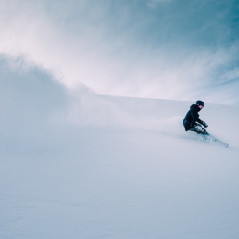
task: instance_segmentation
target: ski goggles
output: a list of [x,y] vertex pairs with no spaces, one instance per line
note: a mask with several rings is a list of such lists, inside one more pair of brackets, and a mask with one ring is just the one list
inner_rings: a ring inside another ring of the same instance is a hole
[[204,106],[202,105],[198,105],[198,106],[201,110]]

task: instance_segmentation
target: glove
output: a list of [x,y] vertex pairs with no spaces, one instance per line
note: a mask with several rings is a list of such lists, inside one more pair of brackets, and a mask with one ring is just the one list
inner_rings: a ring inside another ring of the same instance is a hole
[[206,128],[209,126],[203,121],[203,126]]

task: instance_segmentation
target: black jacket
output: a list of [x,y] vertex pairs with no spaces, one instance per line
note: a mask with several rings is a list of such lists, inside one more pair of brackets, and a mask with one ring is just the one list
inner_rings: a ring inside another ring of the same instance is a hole
[[201,110],[196,104],[192,104],[194,105],[191,105],[190,109],[187,113],[183,121],[183,126],[184,124],[185,131],[187,131],[192,128],[196,125],[196,121],[197,122],[201,124],[205,124],[204,123],[200,118],[199,120],[199,116],[198,112]]

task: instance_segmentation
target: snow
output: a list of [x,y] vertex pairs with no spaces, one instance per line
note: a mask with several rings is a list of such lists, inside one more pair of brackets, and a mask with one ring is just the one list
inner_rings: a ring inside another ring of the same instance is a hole
[[229,149],[215,143],[206,143],[193,133],[184,131],[181,122],[192,102],[186,102],[119,97],[97,95],[84,90],[68,93],[55,82],[51,82],[46,76],[36,77],[33,84],[24,77],[20,78],[15,72],[10,83],[1,78],[0,113],[1,118],[0,143],[0,212],[0,239],[7,239],[50,239],[54,238],[63,239],[98,239],[102,238],[119,239],[172,239],[237,239],[239,234],[238,222],[239,218],[238,190],[239,176],[239,148],[238,131],[239,108],[235,106],[207,104],[200,114],[202,119],[207,122],[211,133],[230,144]]

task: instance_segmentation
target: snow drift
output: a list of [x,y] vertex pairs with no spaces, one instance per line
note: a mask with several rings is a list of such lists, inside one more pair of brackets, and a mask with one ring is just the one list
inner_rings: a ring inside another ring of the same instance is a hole
[[27,238],[42,239],[53,238],[90,239],[101,238],[124,239],[156,239],[160,238],[205,239],[237,239],[239,234],[238,224],[239,216],[238,200],[239,194],[238,187],[239,151],[238,130],[239,108],[233,106],[206,104],[205,108],[200,114],[202,119],[208,123],[210,132],[230,144],[229,150],[218,145],[205,143],[193,133],[186,133],[182,126],[182,120],[192,102],[184,102],[116,97],[96,95],[85,90],[70,93],[50,79],[49,75],[35,72],[20,73],[16,72],[6,73],[2,67],[0,81],[0,107],[1,123],[0,156],[1,163],[0,172],[0,238],[9,239],[23,239]]

